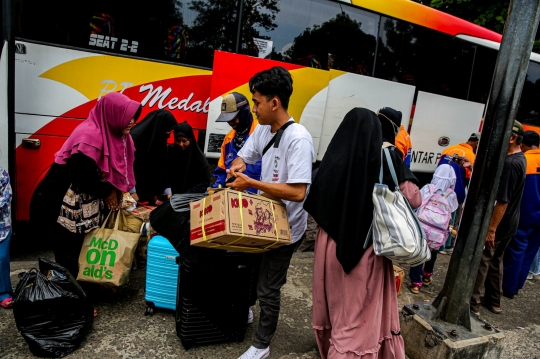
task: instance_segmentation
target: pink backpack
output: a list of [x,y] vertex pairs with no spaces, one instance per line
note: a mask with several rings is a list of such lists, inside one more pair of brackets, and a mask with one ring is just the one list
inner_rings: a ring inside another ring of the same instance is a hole
[[436,250],[447,242],[449,231],[449,224],[452,217],[452,212],[448,200],[448,196],[454,192],[450,187],[443,193],[434,193],[434,184],[428,184],[430,195],[423,200],[422,204],[417,211],[417,216],[423,229],[424,229],[428,243],[429,248]]

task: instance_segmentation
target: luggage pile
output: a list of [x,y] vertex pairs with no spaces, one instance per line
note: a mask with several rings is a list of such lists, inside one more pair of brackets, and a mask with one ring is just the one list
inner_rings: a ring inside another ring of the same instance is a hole
[[191,247],[180,259],[178,294],[177,295],[176,328],[184,348],[188,349],[196,345],[203,345],[234,341],[239,342],[243,341],[246,331],[249,307],[256,301],[256,286],[260,264],[260,256],[202,248]]

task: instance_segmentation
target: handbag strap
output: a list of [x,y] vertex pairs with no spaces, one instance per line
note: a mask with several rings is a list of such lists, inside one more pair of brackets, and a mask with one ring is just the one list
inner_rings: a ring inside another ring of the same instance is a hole
[[109,218],[111,215],[113,211],[114,210],[110,210],[109,213],[103,222],[101,228],[105,228],[108,222]]
[[122,223],[125,223],[125,217],[121,209],[117,211],[116,212],[116,219],[115,223],[114,230],[118,230],[119,225],[120,221],[120,218],[122,218]]
[[[390,155],[388,148],[384,148],[383,150],[386,158],[387,164],[389,168],[392,178],[396,187],[396,190],[399,189],[399,185],[397,179],[397,177],[395,171]],[[381,167],[381,174],[382,172],[382,165]]]
[[273,144],[275,148],[276,148],[280,147],[279,146],[280,141],[284,131],[291,125],[296,122],[294,120],[290,120],[284,124],[277,132],[268,143],[263,150],[263,157]]

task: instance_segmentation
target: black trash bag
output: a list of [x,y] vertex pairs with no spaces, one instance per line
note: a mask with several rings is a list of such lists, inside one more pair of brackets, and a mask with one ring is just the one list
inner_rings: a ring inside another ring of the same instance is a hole
[[30,351],[36,356],[45,357],[61,358],[76,350],[83,341],[93,325],[93,307],[82,288],[69,272],[63,266],[43,258],[39,258],[39,271],[35,268],[19,276],[21,279],[14,294],[13,311],[17,328],[29,346]]
[[177,212],[173,209],[169,199],[162,204],[150,212],[150,223],[153,229],[162,236],[167,239],[178,252],[181,253],[190,247],[190,211]]

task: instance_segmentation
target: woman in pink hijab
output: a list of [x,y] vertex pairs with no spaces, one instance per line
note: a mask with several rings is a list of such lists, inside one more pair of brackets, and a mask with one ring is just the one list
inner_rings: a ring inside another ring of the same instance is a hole
[[[101,99],[91,111],[88,118],[75,128],[60,150],[56,153],[54,162],[35,194],[38,205],[33,208],[32,218],[39,218],[52,242],[56,261],[68,269],[76,279],[78,272],[78,258],[85,234],[102,223],[103,217],[101,212],[107,208],[117,210],[122,192],[127,192],[135,186],[133,167],[135,147],[129,132],[141,112],[141,104],[119,93],[109,93]],[[66,192],[70,189],[80,196],[100,199],[100,210],[90,223],[73,225],[72,211],[63,202]]]

